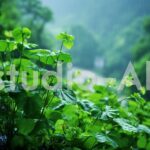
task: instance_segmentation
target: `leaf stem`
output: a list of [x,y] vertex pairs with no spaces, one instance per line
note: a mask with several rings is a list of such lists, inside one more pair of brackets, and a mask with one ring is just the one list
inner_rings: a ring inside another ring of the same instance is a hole
[[2,67],[4,74],[4,79],[6,79],[6,76],[4,64],[2,54],[0,54],[0,55],[2,62]]
[[64,41],[62,41],[61,44],[60,48],[60,52],[62,52],[63,48]]
[[16,84],[17,84],[16,89],[17,91],[17,88],[19,80],[20,73],[21,71],[22,59],[24,47],[23,42],[24,44],[24,40],[23,33],[22,34],[22,40],[21,47],[22,45],[21,50],[21,52],[19,66],[19,75],[18,73]]

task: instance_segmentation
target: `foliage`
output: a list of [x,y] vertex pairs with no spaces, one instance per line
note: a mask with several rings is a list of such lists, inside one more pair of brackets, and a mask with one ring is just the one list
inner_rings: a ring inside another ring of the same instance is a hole
[[0,37],[3,38],[6,36],[7,37],[11,37],[10,31],[14,28],[18,26],[26,26],[33,30],[32,35],[30,41],[33,42],[38,42],[39,46],[41,46],[45,48],[52,46],[52,41],[49,41],[49,39],[47,39],[47,32],[45,32],[45,28],[46,24],[52,20],[52,14],[51,10],[47,7],[43,6],[41,1],[39,0],[28,0],[24,1],[16,0],[11,0],[11,2],[8,0],[1,0],[0,3]]
[[133,58],[135,65],[136,70],[138,73],[138,75],[143,84],[144,85],[145,85],[146,67],[146,63],[150,58],[149,50],[150,48],[150,19],[148,16],[146,19],[145,17],[143,28],[144,26],[144,32],[145,30],[144,34],[143,34],[141,39],[133,46],[132,51]]
[[[117,35],[114,39],[114,42],[111,44],[113,45],[109,51],[107,50],[104,54],[104,55],[106,62],[104,65],[104,69],[105,68],[103,72],[105,76],[109,76],[121,79],[127,67],[129,62],[132,61],[133,61],[132,52],[132,48],[134,44],[138,41],[143,33],[142,26],[141,28],[142,24],[143,18],[137,18],[137,19],[133,21],[127,26],[122,29]],[[114,57],[109,57],[112,56]]]
[[[101,66],[95,69],[101,75],[105,77],[113,77],[121,79],[127,66],[129,62],[133,60],[132,54],[131,50],[133,46],[141,37],[143,33],[142,27],[142,23],[145,16],[150,15],[150,1],[146,0],[144,4],[142,0],[124,0],[108,1],[104,0],[94,1],[87,0],[83,1],[79,0],[74,1],[74,0],[62,0],[59,4],[63,13],[60,13],[60,9],[57,5],[57,1],[54,1],[52,5],[54,8],[54,13],[60,14],[56,16],[56,24],[59,24],[59,26],[71,26],[72,32],[78,40],[75,40],[75,46],[71,53],[73,57],[73,62],[76,66],[81,68],[93,70],[95,57],[99,57],[100,63],[103,62]],[[53,29],[58,29],[54,24]],[[95,37],[98,42],[95,44]],[[94,33],[94,36],[90,34],[88,33]],[[64,5],[64,2],[65,1],[67,5]],[[128,6],[128,8],[125,7]]]
[[[87,89],[86,85],[80,85],[73,82],[72,89],[67,89],[64,85],[62,89],[50,90],[48,91],[41,87],[40,81],[37,89],[32,91],[25,90],[22,88],[22,84],[20,77],[21,70],[29,71],[29,82],[33,81],[31,77],[33,69],[41,74],[49,70],[49,67],[54,70],[56,69],[56,65],[59,60],[65,63],[71,60],[70,55],[62,51],[62,46],[66,46],[66,48],[71,48],[73,40],[73,37],[65,33],[61,33],[58,37],[62,43],[65,42],[58,51],[53,51],[42,49],[36,49],[35,45],[27,42],[31,32],[28,28],[18,28],[13,31],[14,40],[10,41],[6,40],[0,41],[1,49],[0,53],[2,57],[1,62],[1,70],[5,73],[11,64],[15,64],[19,71],[19,75],[16,81],[17,85],[13,92],[10,88],[9,77],[5,74],[3,78],[6,87],[0,91],[0,145],[2,149],[33,149],[76,150],[97,150],[102,149],[106,150],[121,149],[142,149],[150,150],[150,102],[144,100],[140,94],[141,93],[134,93],[125,97],[120,96],[115,87],[110,84],[103,86],[99,85],[95,85],[92,91]],[[15,55],[16,50],[21,55]],[[52,84],[53,79],[49,81]]]

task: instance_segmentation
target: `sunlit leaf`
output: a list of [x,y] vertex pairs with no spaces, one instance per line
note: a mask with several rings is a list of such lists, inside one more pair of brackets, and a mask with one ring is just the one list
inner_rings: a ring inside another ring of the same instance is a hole
[[13,35],[14,39],[18,42],[24,42],[24,40],[30,38],[31,34],[31,32],[28,28],[24,27],[22,28],[18,28],[14,29],[12,33],[13,33]]
[[24,51],[24,56],[25,56],[33,60],[37,61],[41,61],[43,63],[48,64],[46,65],[50,64],[54,64],[56,59],[56,54],[48,50],[42,49],[36,49],[34,50],[28,50]]
[[130,132],[135,132],[136,133],[138,131],[137,128],[130,124],[129,124],[128,120],[120,118],[117,118],[113,120],[115,121],[115,122],[119,124],[122,128],[124,130]]
[[73,36],[66,33],[60,33],[57,37],[57,39],[62,41],[63,42],[63,46],[68,49],[71,49],[73,47],[74,43],[74,37]]
[[9,52],[14,50],[18,47],[17,46],[16,42],[12,41],[10,41],[0,40],[0,52],[10,51]]
[[58,56],[58,60],[61,61],[65,62],[66,63],[73,61],[72,60],[71,56],[69,54],[61,52]]
[[118,111],[117,109],[113,109],[109,106],[106,106],[105,109],[106,110],[102,112],[101,119],[107,120],[108,118],[112,118],[116,116]]
[[107,144],[112,146],[113,148],[117,148],[118,146],[118,144],[113,140],[106,135],[102,134],[98,134],[97,136],[96,134],[96,138],[98,142],[103,143],[107,143]]
[[144,125],[139,125],[137,129],[138,129],[139,132],[144,132],[150,135],[150,128]]

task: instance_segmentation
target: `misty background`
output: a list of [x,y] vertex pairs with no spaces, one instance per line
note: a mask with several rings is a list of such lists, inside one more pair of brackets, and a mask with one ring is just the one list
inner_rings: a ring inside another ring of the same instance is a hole
[[53,21],[47,25],[47,30],[55,34],[61,31],[65,31],[70,33],[75,36],[75,44],[73,49],[71,52],[73,59],[74,66],[80,67],[82,68],[91,70],[100,74],[103,76],[112,77],[122,77],[123,74],[130,60],[134,62],[133,52],[132,50],[134,46],[142,37],[144,33],[143,22],[146,17],[150,14],[150,1],[146,0],[91,0],[60,0],[42,0],[43,4],[50,8],[53,13]]
[[0,4],[0,37],[2,38],[7,35],[7,32],[17,26],[26,26],[30,28],[32,32],[31,42],[38,43],[39,47],[42,48],[53,49],[58,45],[57,49],[59,49],[59,45],[55,40],[56,35],[61,32],[66,32],[73,35],[75,39],[74,47],[70,52],[72,56],[74,67],[80,68],[83,70],[88,70],[103,77],[116,77],[117,79],[121,79],[129,62],[132,61],[140,79],[144,84],[145,80],[145,69],[146,63],[150,58],[150,52],[149,54],[150,46],[150,0],[81,0],[28,0],[24,1],[16,0],[8,1],[10,0],[1,0]]

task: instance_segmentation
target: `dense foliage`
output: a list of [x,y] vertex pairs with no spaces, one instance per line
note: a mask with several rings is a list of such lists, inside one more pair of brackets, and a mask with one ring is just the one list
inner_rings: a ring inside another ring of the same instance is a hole
[[1,0],[0,3],[0,37],[3,38],[6,36],[9,37],[10,35],[10,31],[19,26],[25,26],[29,27],[32,31],[32,35],[30,41],[33,42],[38,42],[39,46],[46,48],[52,46],[52,42],[46,37],[51,33],[48,33],[45,29],[46,24],[50,22],[52,20],[53,16],[52,12],[48,7],[44,6],[40,0],[27,0],[23,1],[17,0],[11,0],[11,2],[8,0]]
[[[1,69],[3,73],[3,79],[5,84],[5,88],[2,88],[0,92],[0,143],[1,149],[37,149],[72,150],[97,150],[101,149],[105,150],[122,149],[143,149],[150,150],[150,102],[146,101],[142,98],[143,91],[141,93],[135,93],[126,96],[122,96],[118,93],[114,82],[108,82],[108,84],[104,86],[99,85],[95,85],[92,90],[88,90],[85,85],[81,85],[74,83],[72,85],[72,89],[68,89],[65,85],[61,89],[51,90],[46,90],[42,88],[40,83],[42,74],[50,70],[56,70],[56,64],[60,61],[63,63],[67,63],[71,61],[71,56],[63,51],[63,47],[70,49],[73,45],[73,36],[63,33],[57,36],[57,39],[61,41],[61,45],[60,50],[54,50],[36,49],[36,45],[26,41],[30,38],[31,32],[28,28],[17,28],[12,33],[13,37],[10,38],[14,40],[0,40]],[[39,80],[39,84],[37,89],[33,91],[23,90],[20,78],[21,71],[28,71],[28,84],[32,84],[33,80],[32,75],[33,70],[40,73]],[[16,86],[13,92],[10,88],[9,76],[5,73],[13,63],[19,72],[19,75],[16,80]],[[57,83],[53,75],[49,80],[49,84],[53,85]]]

